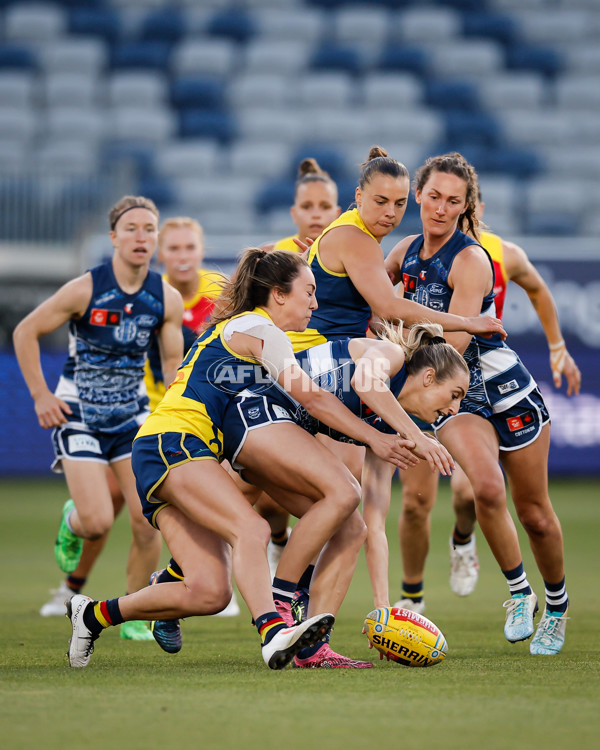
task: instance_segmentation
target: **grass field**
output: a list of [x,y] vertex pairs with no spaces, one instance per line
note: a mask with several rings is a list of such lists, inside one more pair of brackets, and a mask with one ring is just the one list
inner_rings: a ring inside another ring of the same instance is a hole
[[[373,670],[269,671],[262,663],[256,634],[244,605],[239,618],[193,618],[184,622],[184,649],[176,656],[164,654],[155,644],[120,641],[118,629],[110,629],[98,642],[88,669],[70,670],[64,655],[71,628],[64,618],[40,618],[38,609],[61,579],[53,559],[52,544],[65,491],[62,481],[28,482],[0,482],[2,576],[0,580],[0,685],[1,745],[7,750],[181,748],[193,745],[203,749],[360,748],[386,744],[408,750],[419,748],[514,750],[536,746],[596,748],[600,731],[600,592],[598,584],[598,539],[600,535],[600,482],[554,481],[551,495],[564,528],[571,610],[565,649],[558,657],[530,657],[526,643],[511,645],[503,639],[505,584],[480,534],[479,543],[482,573],[474,595],[461,600],[449,590],[447,540],[452,523],[446,487],[434,512],[432,547],[426,575],[427,615],[443,630],[450,647],[445,664],[428,669],[410,669],[378,660]],[[368,655],[366,638],[360,634],[363,618],[372,604],[365,563],[362,556],[352,586],[337,621],[331,645],[342,652],[362,658]],[[127,521],[121,517],[86,591],[95,597],[115,596],[123,589],[128,542]],[[401,574],[394,528],[400,501],[396,490],[389,522],[392,591],[399,593]],[[543,600],[543,586],[527,545],[523,540],[524,559],[531,583]]]

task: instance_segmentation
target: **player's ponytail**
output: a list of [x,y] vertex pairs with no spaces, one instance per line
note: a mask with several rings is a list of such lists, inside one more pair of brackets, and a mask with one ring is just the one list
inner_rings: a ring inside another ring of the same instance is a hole
[[307,265],[305,260],[297,253],[281,250],[267,251],[260,248],[248,248],[243,253],[237,268],[231,280],[226,283],[218,301],[218,308],[211,318],[210,324],[212,325],[239,314],[267,304],[271,291],[276,288],[287,294],[291,291],[292,283],[298,275],[301,267]]
[[414,374],[425,368],[433,368],[437,382],[441,382],[451,377],[460,369],[468,374],[468,368],[464,359],[454,347],[447,343],[443,337],[443,329],[439,324],[427,323],[416,324],[410,328],[406,337],[404,337],[402,322],[397,326],[383,320],[380,324],[382,338],[401,346],[405,354],[406,368],[408,374]]

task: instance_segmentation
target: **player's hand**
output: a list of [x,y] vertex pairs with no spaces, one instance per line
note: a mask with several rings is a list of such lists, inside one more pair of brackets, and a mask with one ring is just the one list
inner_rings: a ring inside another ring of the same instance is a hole
[[562,383],[562,375],[564,374],[567,384],[567,396],[576,395],[580,393],[581,379],[581,372],[572,357],[568,352],[563,340],[559,344],[550,346],[550,363],[554,384],[556,388],[560,388]]
[[474,335],[479,335],[487,338],[495,334],[500,334],[503,340],[507,338],[507,334],[500,319],[485,315],[487,316],[468,317],[464,318],[466,322],[465,331]]
[[60,399],[48,391],[34,401],[34,406],[40,426],[45,429],[49,429],[60,426],[68,421],[66,415],[72,414],[72,410],[66,402]]
[[315,241],[308,237],[303,241],[298,238],[294,237],[293,241],[299,248],[302,255],[306,256],[309,249]]
[[381,433],[373,428],[373,435],[371,440],[368,444],[372,451],[380,458],[393,464],[402,470],[404,470],[419,463],[419,459],[414,453],[415,443],[400,436],[385,433]]
[[422,436],[417,440],[413,452],[420,458],[428,461],[432,471],[438,471],[445,476],[450,476],[454,470],[455,466],[454,462],[451,456],[444,446],[435,438],[422,432]]

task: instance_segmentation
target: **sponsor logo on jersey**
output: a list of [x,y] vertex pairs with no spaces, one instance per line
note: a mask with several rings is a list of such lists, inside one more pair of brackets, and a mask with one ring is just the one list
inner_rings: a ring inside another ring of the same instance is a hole
[[498,389],[501,394],[505,394],[513,391],[518,390],[519,386],[517,380],[513,378],[513,380],[498,385]]
[[427,273],[425,269],[422,269],[419,274],[419,276],[420,280],[425,281]]
[[101,326],[118,327],[121,322],[121,311],[113,311],[101,308],[95,308],[91,310],[90,318],[90,322],[92,325]]
[[124,305],[124,312],[127,314],[131,314],[131,313],[133,309],[133,303],[128,303]]
[[154,316],[145,314],[141,314],[135,317],[135,321],[139,327],[150,328],[154,326],[158,323],[158,319]]
[[404,272],[402,278],[404,289],[407,293],[415,293],[417,286],[417,276],[412,276]]
[[533,414],[530,412],[526,412],[518,416],[506,418],[508,428],[511,432],[515,432],[523,429],[531,424],[534,420]]
[[431,283],[433,284],[428,285],[428,290],[430,294],[439,295],[445,294],[446,290],[444,286],[441,285],[436,283]]

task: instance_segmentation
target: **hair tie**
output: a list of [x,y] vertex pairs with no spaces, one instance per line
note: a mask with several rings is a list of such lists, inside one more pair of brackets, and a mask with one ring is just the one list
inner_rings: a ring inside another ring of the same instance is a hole
[[[136,204],[126,208],[119,213],[116,217],[111,225],[111,230],[114,231],[118,222],[123,215],[129,211],[138,208],[147,208],[147,207]],[[155,213],[152,210],[151,213]],[[146,209],[149,210],[151,209]]]
[[439,336],[435,336],[430,339],[428,343],[431,345],[439,344],[443,344],[447,343],[445,339],[443,337]]

